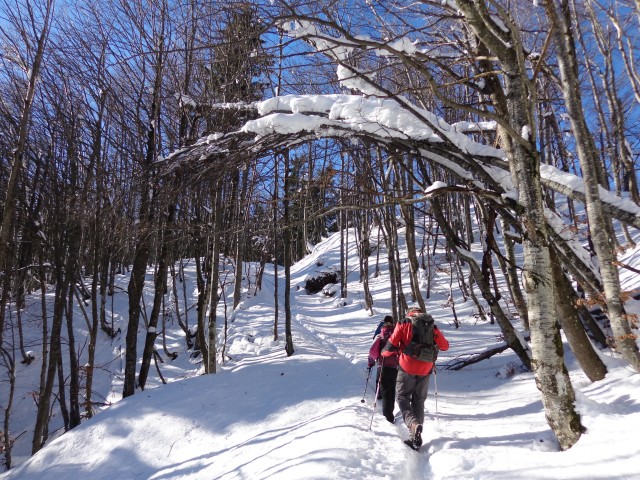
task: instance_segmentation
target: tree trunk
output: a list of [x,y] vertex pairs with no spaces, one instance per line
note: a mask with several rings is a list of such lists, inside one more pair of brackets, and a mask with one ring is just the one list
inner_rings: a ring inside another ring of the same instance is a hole
[[[66,400],[66,396],[65,389],[66,385],[62,361],[62,357],[61,354],[58,358],[57,366],[58,386],[58,391],[55,397],[58,402],[62,419],[63,419],[64,429],[65,432],[69,431],[70,427],[70,420],[69,411],[67,407]],[[44,435],[45,439],[48,435],[48,429]]]
[[291,244],[290,237],[291,235],[289,213],[289,197],[290,193],[289,178],[289,152],[287,149],[284,154],[284,196],[283,200],[284,220],[284,258],[285,280],[284,305],[285,311],[285,351],[288,357],[294,354],[294,348],[292,336],[291,315],[290,283],[291,277],[290,273],[291,255]]
[[518,274],[514,246],[514,241],[510,236],[508,226],[503,220],[503,233],[506,262],[506,273],[505,277],[508,281],[509,289],[517,311],[524,328],[527,332],[530,330],[528,317],[528,313],[526,301],[520,287],[520,280]]
[[214,230],[213,235],[211,275],[210,278],[208,332],[208,355],[206,361],[206,372],[210,374],[216,373],[217,367],[217,307],[219,299],[218,292],[220,256],[223,214],[222,213],[222,194],[221,187],[219,184],[215,194]]
[[[346,213],[344,209],[340,208],[338,215],[338,228],[340,235],[340,298],[347,298],[347,278],[348,274],[347,255],[346,253],[347,249],[346,245],[348,233],[348,228],[346,224]],[[344,160],[345,155],[342,156],[340,183],[341,189],[340,187],[339,199],[340,207],[344,206],[345,176],[344,172],[346,167]]]
[[32,455],[42,448],[47,439],[48,424],[50,411],[51,400],[61,349],[60,338],[68,287],[68,281],[63,272],[63,267],[61,259],[63,245],[57,247],[58,262],[55,268],[56,272],[56,287],[54,303],[54,308],[49,341],[48,358],[43,359],[43,379],[42,387],[39,392],[39,399],[32,443]]
[[4,448],[4,465],[6,470],[9,470],[12,466],[12,449],[14,440],[11,436],[10,420],[13,404],[16,386],[16,380],[15,359],[0,343],[0,356],[2,356],[4,362],[7,367],[7,371],[9,383],[9,390],[4,409],[2,435],[2,441]]
[[519,336],[500,306],[498,301],[493,294],[490,286],[487,280],[483,275],[480,267],[473,256],[465,253],[469,251],[469,248],[463,244],[459,247],[454,240],[461,242],[445,217],[439,199],[432,199],[432,212],[444,234],[451,249],[464,259],[470,268],[473,278],[480,288],[483,297],[488,303],[508,346],[514,351],[524,366],[528,369],[532,369],[532,364],[530,356],[530,351],[523,338]]
[[236,228],[237,232],[236,236],[235,275],[233,299],[233,309],[235,310],[241,301],[242,285],[243,271],[242,273],[244,257],[246,246],[246,236],[244,228],[248,220],[245,209],[249,174],[249,165],[244,171],[243,176],[241,190],[238,200],[236,215],[237,223]]
[[[205,334],[206,330],[205,325],[205,317],[207,309],[208,289],[210,287],[210,283],[206,283],[204,272],[208,266],[208,260],[201,261],[199,257],[196,260],[196,273],[198,290],[197,307],[197,319],[196,342],[196,346],[200,351],[205,371],[206,373],[208,354],[207,342]],[[210,258],[210,255],[207,253],[205,258]],[[204,243],[208,246],[208,241]]]
[[[364,308],[373,315],[373,299],[370,291],[369,282],[369,256],[371,255],[370,234],[370,216],[365,208],[354,214],[354,231],[356,235],[356,243],[359,255],[360,282],[362,283],[363,293],[365,303]],[[359,199],[363,199],[365,195],[359,195]]]
[[[137,348],[137,338],[141,308],[140,303],[143,296],[147,264],[149,259],[151,242],[151,230],[154,223],[153,199],[149,197],[157,195],[153,187],[143,180],[143,186],[141,190],[141,202],[139,214],[142,225],[139,231],[134,260],[128,287],[129,301],[129,322],[127,327],[126,344],[126,357],[123,393],[123,397],[134,395],[136,386]],[[157,49],[154,66],[154,82],[151,94],[151,101],[147,129],[146,152],[142,169],[144,174],[148,173],[156,159],[158,136],[158,126],[161,108],[161,98],[162,76],[164,65],[164,22],[166,12],[164,8],[161,15],[162,29],[155,41]]]
[[518,192],[518,202],[523,208],[523,221],[526,231],[523,243],[524,263],[523,281],[528,298],[531,344],[533,355],[532,363],[537,386],[541,392],[547,420],[555,435],[562,450],[568,449],[576,443],[584,430],[578,413],[575,409],[575,396],[564,361],[559,327],[555,319],[556,315],[549,248],[549,243],[541,184],[539,158],[535,143],[533,109],[535,94],[527,76],[528,70],[521,55],[522,47],[517,32],[502,30],[496,23],[486,4],[478,0],[455,0],[470,27],[486,47],[498,57],[503,71],[504,90],[493,84],[495,106],[508,123],[499,125],[498,132],[504,143],[503,147],[508,157],[512,180]]
[[[570,283],[570,282],[564,274],[556,258],[552,255],[552,273],[554,280],[555,287],[554,291],[558,308],[558,319],[568,341],[569,345],[582,369],[590,380],[593,382],[604,379],[607,372],[607,368],[595,351],[580,321],[576,304],[577,296]],[[572,300],[572,304],[566,301],[567,297]]]
[[160,317],[166,286],[169,258],[170,231],[173,221],[175,206],[171,204],[168,209],[166,222],[161,240],[162,244],[158,261],[158,265],[154,281],[154,294],[153,305],[149,320],[138,378],[138,384],[141,390],[144,390],[154,352],[155,341],[158,335],[157,330],[158,322]]
[[640,372],[640,352],[620,297],[621,291],[617,268],[615,264],[615,236],[611,222],[604,214],[600,199],[597,173],[595,163],[598,155],[594,140],[588,128],[583,110],[580,89],[574,87],[579,84],[578,69],[572,29],[573,28],[570,9],[566,0],[561,0],[558,11],[555,1],[545,0],[544,5],[552,27],[551,31],[558,53],[558,61],[561,75],[562,91],[576,141],[576,147],[583,173],[589,229],[594,248],[598,258],[604,289],[607,311],[615,338],[616,348],[635,370]]
[[277,157],[274,160],[275,164],[274,173],[274,190],[272,199],[273,215],[273,223],[272,227],[273,241],[273,248],[274,254],[273,258],[274,278],[274,317],[273,336],[274,342],[278,340],[279,303],[279,276],[278,272],[279,254],[279,244],[278,239],[279,235],[277,227],[278,225],[278,184],[279,180],[278,175],[278,162]]
[[419,267],[416,249],[416,241],[414,215],[412,206],[404,204],[401,207],[402,216],[405,222],[405,239],[407,251],[407,258],[409,265],[409,270],[410,284],[412,293],[413,301],[416,302],[422,311],[426,311],[425,303],[420,290],[418,275]]
[[[391,230],[390,222],[387,217],[386,209],[380,209],[382,210],[379,216],[379,230],[382,234],[387,253],[391,303],[392,316],[396,319],[400,319],[405,311],[401,309],[398,301],[399,295],[398,290],[396,270],[400,268],[396,261],[396,257],[393,253],[394,249],[393,234],[387,230]],[[378,247],[378,252],[380,249],[380,241]]]
[[[80,401],[79,403],[80,391],[79,366],[75,345],[75,338],[73,324],[74,286],[72,283],[69,288],[66,312],[68,341],[69,357],[69,424],[68,428],[72,429],[79,425],[81,421],[80,410]],[[64,384],[58,386],[62,391],[64,388]]]
[[[85,398],[84,407],[87,418],[91,418],[93,415],[92,401],[93,391],[93,384],[97,338],[100,321],[100,315],[98,309],[99,302],[98,297],[98,286],[101,276],[99,268],[99,263],[100,254],[98,249],[94,249],[91,292],[91,326],[89,332],[89,341],[87,349],[87,364],[85,370],[86,375],[85,384]],[[93,243],[95,248],[96,244],[97,234],[98,233],[94,232]]]
[[[147,263],[149,255],[150,244],[149,233],[144,229],[138,234],[141,236],[136,247],[136,252],[130,275],[130,280],[128,285],[129,307],[129,317],[126,336],[125,369],[124,375],[123,396],[125,398],[134,394],[136,386],[137,352],[137,345],[138,331],[141,312],[141,300],[145,282]],[[147,201],[143,200],[141,210],[141,214],[143,208],[146,215],[148,207]],[[148,190],[143,191],[143,198],[148,198]]]

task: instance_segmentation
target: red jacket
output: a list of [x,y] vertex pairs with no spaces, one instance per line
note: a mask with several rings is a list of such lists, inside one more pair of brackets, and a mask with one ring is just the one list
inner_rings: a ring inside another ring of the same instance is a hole
[[[415,359],[408,355],[401,353],[399,363],[401,368],[407,373],[411,375],[419,375],[421,376],[428,375],[431,371],[433,367],[433,362],[425,362]],[[409,321],[397,324],[395,329],[388,341],[402,352],[407,345],[411,342],[412,336],[412,323]],[[440,330],[434,324],[434,340],[440,350],[445,351],[449,349],[449,343]],[[381,355],[386,356],[394,353],[385,351]]]

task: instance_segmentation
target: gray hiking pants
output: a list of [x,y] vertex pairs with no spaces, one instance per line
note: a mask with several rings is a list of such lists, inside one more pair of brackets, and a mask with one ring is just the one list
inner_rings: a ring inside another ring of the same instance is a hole
[[403,417],[406,426],[410,428],[411,424],[414,420],[420,424],[424,424],[424,414],[425,416],[424,406],[428,393],[429,375],[423,376],[409,375],[400,368],[398,370],[396,389],[396,400]]

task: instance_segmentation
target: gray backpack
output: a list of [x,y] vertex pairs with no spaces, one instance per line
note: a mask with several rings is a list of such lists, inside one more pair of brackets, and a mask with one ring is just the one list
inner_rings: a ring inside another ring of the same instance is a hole
[[412,325],[412,340],[405,348],[403,353],[417,360],[425,362],[431,362],[435,363],[439,350],[434,337],[434,320],[431,315],[424,313],[416,313],[405,319],[405,322],[411,321]]

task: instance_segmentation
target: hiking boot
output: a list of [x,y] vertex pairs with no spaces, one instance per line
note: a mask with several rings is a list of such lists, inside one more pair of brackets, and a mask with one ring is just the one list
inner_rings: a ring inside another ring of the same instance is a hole
[[423,426],[417,422],[413,422],[411,426],[411,438],[414,449],[419,449],[422,444],[422,439],[421,435],[423,430]]

